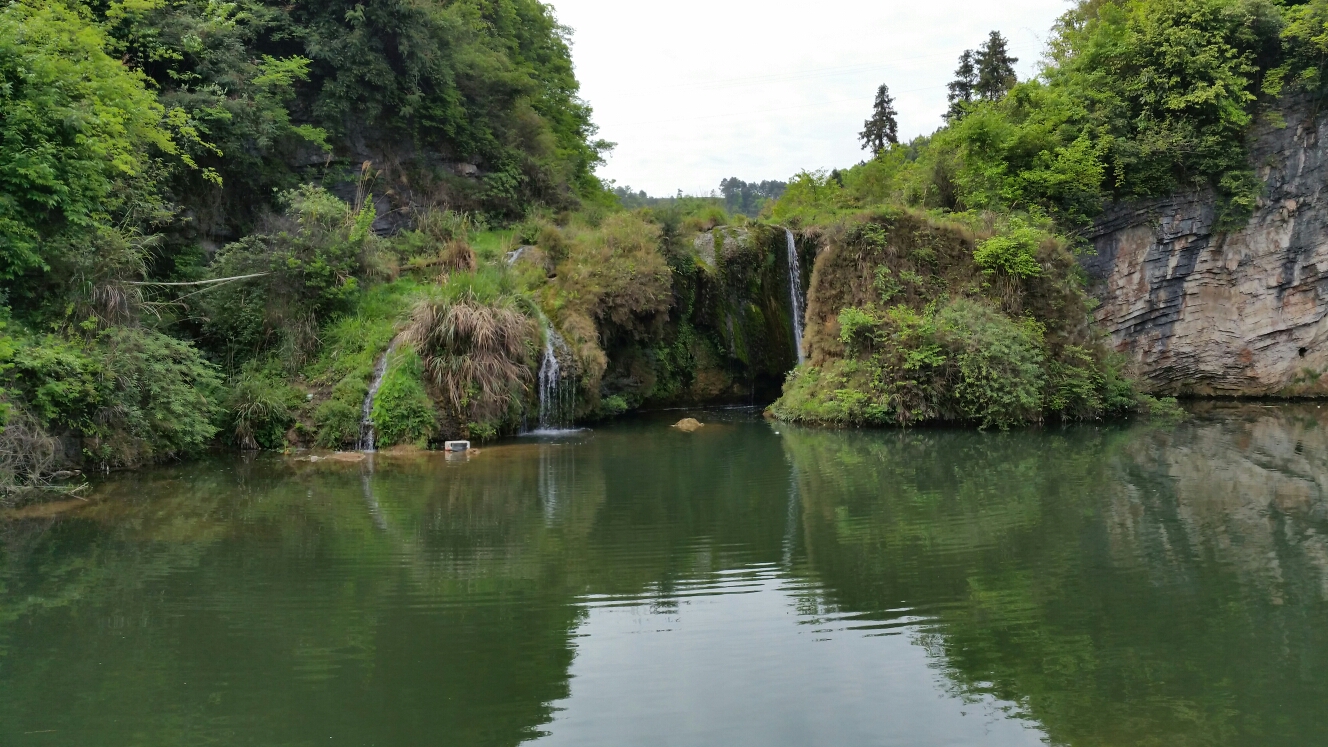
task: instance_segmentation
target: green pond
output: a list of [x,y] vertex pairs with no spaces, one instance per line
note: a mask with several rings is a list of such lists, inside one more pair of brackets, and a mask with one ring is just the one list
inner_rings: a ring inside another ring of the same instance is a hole
[[[0,521],[0,745],[323,745],[830,746],[865,745],[1328,745],[1328,411],[1312,405],[1202,405],[1182,425],[1088,425],[1002,433],[949,430],[812,431],[766,422],[751,410],[658,413],[566,435],[514,439],[465,456],[381,454],[364,463],[311,462],[274,455],[231,457],[112,476],[66,510],[12,512]],[[693,415],[708,426],[689,435],[667,425]]]

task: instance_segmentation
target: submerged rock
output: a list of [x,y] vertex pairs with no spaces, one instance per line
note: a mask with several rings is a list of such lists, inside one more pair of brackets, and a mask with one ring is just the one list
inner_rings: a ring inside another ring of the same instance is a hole
[[684,432],[691,433],[705,426],[694,418],[684,418],[672,426]]

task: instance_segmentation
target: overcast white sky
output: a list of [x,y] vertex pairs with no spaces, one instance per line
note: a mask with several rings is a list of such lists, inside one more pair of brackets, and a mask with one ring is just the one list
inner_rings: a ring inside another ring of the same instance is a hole
[[888,83],[897,101],[901,140],[936,130],[946,107],[946,87],[962,50],[979,46],[990,30],[999,29],[1009,40],[1022,78],[1033,74],[1053,21],[1070,6],[1063,0],[763,0],[551,0],[559,21],[573,29],[573,57],[584,97],[593,106],[601,137],[619,144],[599,175],[657,196],[708,193],[729,175],[748,180],[785,179],[800,170],[848,166],[865,158],[857,139],[879,83]]

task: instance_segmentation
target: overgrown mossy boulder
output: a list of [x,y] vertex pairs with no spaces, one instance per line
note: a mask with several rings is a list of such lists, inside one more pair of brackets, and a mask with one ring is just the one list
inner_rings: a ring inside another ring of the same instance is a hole
[[794,344],[788,263],[784,230],[772,226],[753,225],[740,229],[716,229],[713,233],[715,237],[715,271],[705,275],[699,289],[698,321],[716,332],[722,344],[722,349],[752,377],[782,375],[797,363],[797,352]]
[[636,407],[762,402],[770,402],[778,395],[785,375],[798,362],[793,330],[786,234],[783,228],[756,223],[731,226],[719,226],[687,237],[672,248],[671,258],[674,304],[660,338],[643,343],[634,341],[611,350],[604,385]]
[[949,422],[1001,428],[1053,419],[1093,419],[1145,408],[1147,404],[1121,372],[1119,361],[1090,330],[1087,304],[1074,258],[1063,242],[1021,220],[978,218],[968,225],[900,208],[866,213],[819,230],[823,246],[812,273],[805,340],[809,362],[788,376],[783,395],[770,410],[784,420],[837,425],[905,425],[929,422]]

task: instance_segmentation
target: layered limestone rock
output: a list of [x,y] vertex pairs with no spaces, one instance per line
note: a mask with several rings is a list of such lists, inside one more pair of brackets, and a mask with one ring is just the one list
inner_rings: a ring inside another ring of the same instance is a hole
[[1265,189],[1251,220],[1241,229],[1225,233],[1216,230],[1216,202],[1212,194],[1193,193],[1119,207],[1102,216],[1092,237],[1096,252],[1083,259],[1093,293],[1101,303],[1094,314],[1119,350],[1129,355],[1146,387],[1158,393],[1205,395],[1328,395],[1328,291],[1328,196],[1322,194],[1328,179],[1327,121],[1308,103],[1296,102],[1284,109],[1285,127],[1262,122],[1253,134],[1252,157]]

